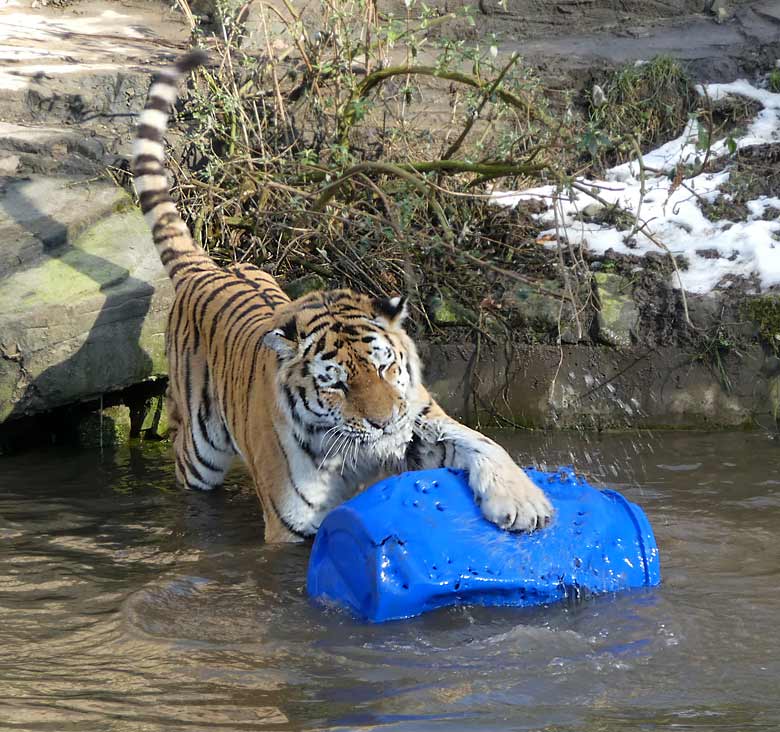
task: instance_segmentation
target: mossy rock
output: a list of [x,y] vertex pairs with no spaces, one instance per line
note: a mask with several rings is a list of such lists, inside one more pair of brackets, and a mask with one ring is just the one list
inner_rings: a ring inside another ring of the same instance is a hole
[[780,428],[780,376],[775,376],[769,383],[768,393],[769,395],[772,416],[776,425]]
[[632,287],[630,281],[621,275],[605,272],[595,272],[593,276],[594,285],[599,304],[599,310],[596,317],[596,325],[599,340],[605,344],[620,348],[629,348],[638,334],[640,315],[639,309],[632,297]]
[[167,407],[167,401],[164,395],[160,394],[133,404],[130,409],[132,425],[131,436],[154,441],[167,439],[169,430],[169,423]]
[[[559,337],[562,343],[577,343],[584,334],[579,334],[571,301],[563,285],[555,280],[544,280],[540,284],[544,292],[529,285],[518,284],[505,292],[502,301],[502,305],[512,321],[516,320],[531,331],[530,336],[538,335],[540,341],[546,341],[551,337],[556,341]],[[589,299],[589,287],[577,284],[575,296],[579,303],[587,303]],[[581,323],[582,330],[586,330],[586,325]]]
[[131,433],[131,422],[130,409],[124,405],[116,405],[82,416],[77,423],[76,429],[79,445],[83,447],[107,447],[125,444],[129,441]]
[[748,300],[743,306],[743,311],[748,318],[755,323],[759,337],[764,344],[768,346],[776,353],[780,352],[780,296],[766,295]]
[[327,289],[327,282],[319,275],[315,273],[310,273],[290,281],[284,285],[283,290],[293,301],[309,293],[322,290]]
[[446,294],[436,295],[429,298],[426,309],[428,315],[432,322],[439,326],[467,326],[475,323],[479,320],[474,312],[457,301],[453,296]]
[[556,282],[546,280],[543,284],[545,290],[558,293],[558,296],[547,295],[528,285],[519,284],[506,292],[502,300],[503,306],[516,313],[523,322],[533,328],[548,331],[557,326],[560,310],[560,302],[564,295],[564,289]]
[[[98,212],[85,202],[82,220],[74,216],[62,228],[63,244],[4,272],[3,286],[0,290],[0,420],[47,411],[68,404],[87,401],[167,373],[164,336],[173,290],[156,253],[146,221],[124,193],[102,190]],[[58,184],[64,191],[70,185],[88,197],[82,183],[65,178]],[[12,239],[21,235],[11,221],[8,236]],[[46,200],[39,204],[41,217],[48,211]],[[52,184],[46,190],[55,198],[59,189]],[[112,204],[106,213],[106,201]]]

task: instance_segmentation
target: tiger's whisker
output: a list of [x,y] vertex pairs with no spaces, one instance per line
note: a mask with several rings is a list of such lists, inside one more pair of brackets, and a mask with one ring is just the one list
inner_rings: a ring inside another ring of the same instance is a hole
[[323,443],[327,440],[331,440],[329,445],[317,468],[318,472],[333,452],[342,434],[339,426],[331,428],[323,439]]

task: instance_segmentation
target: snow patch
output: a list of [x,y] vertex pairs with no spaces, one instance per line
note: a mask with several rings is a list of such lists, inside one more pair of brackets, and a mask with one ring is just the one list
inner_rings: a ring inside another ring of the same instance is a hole
[[[661,243],[674,255],[684,255],[689,267],[680,273],[681,283],[674,274],[674,285],[693,293],[705,293],[718,286],[728,286],[729,277],[756,278],[761,289],[780,285],[780,198],[762,197],[747,204],[749,215],[746,221],[710,221],[702,211],[702,202],[713,202],[729,178],[729,170],[678,180],[673,174],[680,164],[693,165],[700,163],[703,153],[697,147],[699,132],[697,121],[691,120],[680,137],[661,146],[643,157],[610,169],[603,180],[581,178],[578,183],[598,196],[602,204],[583,191],[562,192],[557,208],[557,226],[554,206],[555,187],[547,186],[516,192],[495,192],[491,198],[497,204],[514,207],[530,200],[544,200],[550,207],[535,218],[551,228],[541,233],[539,241],[550,247],[557,246],[557,233],[575,247],[580,246],[600,255],[610,249],[619,253],[641,255],[651,252],[665,253]],[[729,84],[706,85],[706,94],[715,101],[729,95],[740,95],[760,103],[762,107],[743,136],[735,140],[738,149],[780,141],[780,95],[753,86],[743,79]],[[615,204],[637,216],[641,225],[634,230],[619,230],[613,226],[580,220],[583,208]],[[717,159],[729,153],[726,141],[711,145],[710,159]],[[644,192],[641,177],[642,167],[645,171]]]

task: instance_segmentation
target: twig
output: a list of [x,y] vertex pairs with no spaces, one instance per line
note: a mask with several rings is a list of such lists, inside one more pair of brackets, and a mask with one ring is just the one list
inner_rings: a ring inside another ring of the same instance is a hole
[[480,116],[486,104],[496,91],[506,75],[515,64],[519,58],[518,53],[513,53],[509,61],[489,87],[484,90],[479,106],[473,110],[466,125],[463,129],[459,137],[455,140],[441,158],[445,160],[452,158],[461,146],[463,142],[471,130],[476,121]]
[[[368,95],[374,88],[393,76],[406,75],[420,75],[443,79],[482,89],[486,86],[477,77],[433,66],[421,65],[400,65],[377,70],[367,76],[357,87],[354,94],[354,99],[359,99]],[[525,111],[530,116],[537,119],[549,127],[554,127],[555,123],[547,114],[530,102],[515,94],[496,88],[495,95],[502,101],[509,105]],[[349,106],[345,104],[345,112],[341,123],[342,127],[339,137],[346,144],[347,135],[354,122],[354,110]]]

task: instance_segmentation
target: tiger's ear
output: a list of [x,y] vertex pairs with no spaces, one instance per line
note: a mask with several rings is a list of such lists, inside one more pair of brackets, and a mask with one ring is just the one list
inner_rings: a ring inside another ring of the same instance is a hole
[[263,345],[274,351],[283,359],[289,359],[297,353],[298,345],[298,336],[296,318],[292,317],[279,327],[267,333],[263,338]]
[[392,298],[373,298],[373,306],[377,316],[384,318],[392,326],[400,327],[408,314],[407,299],[401,296],[397,296]]

